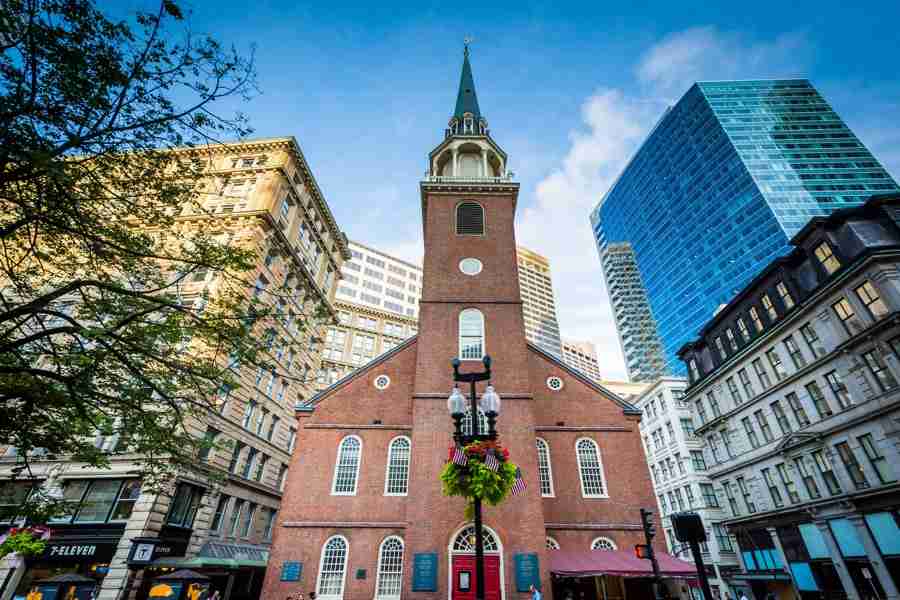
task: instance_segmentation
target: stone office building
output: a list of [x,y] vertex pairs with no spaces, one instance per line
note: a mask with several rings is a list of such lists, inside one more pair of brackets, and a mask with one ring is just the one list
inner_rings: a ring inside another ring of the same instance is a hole
[[[34,455],[29,458],[34,480],[13,477],[23,469],[15,448],[7,448],[0,460],[0,503],[17,506],[35,485],[75,502],[72,513],[52,520],[50,541],[44,555],[26,561],[0,560],[1,600],[25,594],[32,582],[62,571],[95,578],[99,600],[146,597],[146,581],[167,569],[187,567],[208,575],[224,600],[251,600],[258,598],[276,516],[281,504],[288,463],[297,438],[293,406],[313,395],[322,346],[314,341],[325,337],[324,323],[302,330],[297,323],[320,305],[336,320],[333,301],[339,267],[350,255],[345,236],[338,227],[295,139],[275,138],[209,147],[201,156],[209,165],[203,189],[203,211],[186,210],[178,219],[179,226],[221,227],[262,252],[254,287],[247,290],[266,300],[266,288],[290,284],[291,299],[280,298],[283,318],[277,339],[293,338],[302,351],[288,353],[282,343],[273,344],[272,357],[289,379],[244,366],[238,374],[242,387],[232,390],[224,386],[218,390],[217,409],[190,424],[196,436],[232,444],[198,456],[198,461],[221,473],[221,478],[204,478],[195,473],[181,475],[166,494],[153,494],[142,488],[136,457],[114,437],[97,436],[96,445],[110,454],[110,469],[94,469],[63,458]],[[185,299],[216,291],[213,275],[200,271],[186,283],[183,292]],[[128,559],[136,538],[146,538],[154,550],[140,565]],[[17,522],[0,523],[0,532]]]
[[[633,556],[632,546],[642,540],[639,507],[653,505],[652,492],[637,432],[639,413],[634,407],[526,340],[517,264],[514,220],[519,185],[508,175],[507,157],[492,138],[478,107],[467,51],[455,110],[442,142],[429,154],[429,171],[420,185],[425,248],[418,334],[297,407],[298,441],[277,526],[263,593],[269,599],[314,591],[325,600],[373,598],[467,599],[474,597],[473,525],[464,517],[464,500],[442,496],[439,475],[446,462],[454,426],[446,402],[453,387],[451,360],[459,356],[464,372],[480,369],[485,353],[493,358],[493,384],[504,400],[497,425],[501,442],[521,468],[528,487],[524,494],[509,497],[501,507],[485,507],[487,598],[521,598],[536,577],[549,599],[554,593],[547,554],[567,551],[584,554]],[[532,571],[523,575],[520,565],[528,564]]]
[[900,196],[889,194],[811,221],[792,239],[793,251],[768,266],[703,328],[699,337],[679,350],[691,378],[685,400],[693,406],[697,434],[704,439],[707,470],[720,502],[729,511],[724,523],[737,540],[743,573],[732,578],[731,586],[761,600],[770,592],[782,597],[802,597],[897,598],[900,581],[900,483],[900,270]]

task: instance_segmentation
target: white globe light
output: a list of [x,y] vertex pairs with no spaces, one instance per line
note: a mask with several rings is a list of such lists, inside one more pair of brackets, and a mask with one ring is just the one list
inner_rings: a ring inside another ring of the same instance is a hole
[[491,413],[500,414],[501,399],[494,389],[493,385],[488,385],[480,400],[480,408],[486,413]]
[[447,408],[451,415],[460,415],[465,413],[465,398],[458,387],[454,387],[447,401]]

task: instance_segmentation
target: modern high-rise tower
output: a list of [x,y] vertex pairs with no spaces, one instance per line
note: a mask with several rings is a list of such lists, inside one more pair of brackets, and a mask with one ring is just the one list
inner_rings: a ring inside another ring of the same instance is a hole
[[526,248],[517,246],[518,277],[523,305],[526,339],[546,351],[558,357],[562,356],[561,341],[552,283],[550,264],[547,258]]
[[862,204],[868,196],[900,189],[896,183],[811,84],[802,80],[705,82],[695,84],[660,120],[613,186],[590,215],[602,262],[613,244],[628,242],[634,253],[670,371],[684,372],[675,354],[684,342],[694,338],[701,326],[764,266],[789,250],[788,240],[814,216],[827,215],[835,209]]
[[607,290],[612,308],[620,345],[629,379],[636,382],[651,382],[668,373],[668,367],[666,363],[662,345],[632,248],[627,242],[609,244],[601,249],[601,259]]

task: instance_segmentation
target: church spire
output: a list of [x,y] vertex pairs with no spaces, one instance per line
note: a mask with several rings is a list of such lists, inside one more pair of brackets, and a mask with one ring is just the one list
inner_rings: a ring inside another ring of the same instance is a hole
[[465,113],[470,113],[470,115],[476,119],[480,119],[481,115],[479,109],[471,67],[469,59],[469,42],[467,37],[464,48],[464,58],[460,82],[454,114],[453,116],[461,120]]

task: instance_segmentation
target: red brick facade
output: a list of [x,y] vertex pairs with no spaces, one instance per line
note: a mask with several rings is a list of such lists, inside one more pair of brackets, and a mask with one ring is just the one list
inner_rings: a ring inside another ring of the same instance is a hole
[[[452,536],[465,525],[463,500],[442,496],[439,474],[446,461],[453,428],[445,402],[453,385],[450,361],[458,354],[458,315],[465,307],[481,309],[485,320],[485,351],[493,358],[494,386],[504,400],[497,427],[502,441],[521,468],[528,486],[526,494],[510,497],[501,507],[484,507],[485,524],[496,532],[502,547],[503,598],[527,598],[515,589],[514,554],[537,553],[546,597],[550,597],[546,536],[552,536],[564,548],[589,550],[593,538],[608,537],[622,550],[641,542],[639,507],[653,507],[654,499],[639,436],[636,410],[526,342],[518,283],[514,223],[518,186],[510,183],[491,186],[432,186],[422,183],[425,249],[419,336],[318,395],[314,408],[298,411],[299,430],[262,596],[270,600],[315,590],[324,542],[333,535],[343,535],[348,543],[343,599],[375,599],[379,546],[391,534],[404,541],[402,597],[447,600]],[[575,447],[581,437],[593,439],[600,448],[608,498],[583,498]],[[355,495],[331,495],[339,443],[347,435],[356,435],[363,443]],[[412,440],[407,496],[385,496],[386,465],[390,441],[401,434]],[[485,208],[483,236],[455,235],[455,208],[463,200],[475,200]],[[432,552],[438,554],[437,592],[412,592],[413,555]],[[538,476],[536,436],[545,439],[550,448],[554,497],[541,497]],[[284,561],[303,562],[301,582],[280,581]],[[483,271],[474,277],[462,274],[456,265],[466,256],[482,260]],[[563,388],[553,392],[546,383],[551,375],[562,378]],[[391,377],[387,389],[376,389],[375,379],[382,374]],[[463,362],[463,370],[482,367],[480,361]]]

